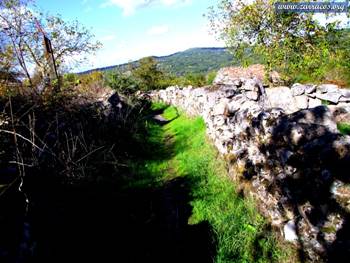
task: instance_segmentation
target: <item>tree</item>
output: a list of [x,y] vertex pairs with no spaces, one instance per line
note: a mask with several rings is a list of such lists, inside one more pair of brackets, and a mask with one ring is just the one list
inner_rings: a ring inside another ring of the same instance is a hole
[[143,90],[149,90],[162,88],[160,84],[162,79],[164,78],[164,73],[160,70],[158,69],[158,65],[156,60],[152,57],[145,57],[145,58],[140,59],[139,64],[136,68],[132,70],[132,76],[133,76],[140,81],[140,89]]
[[[5,0],[0,2],[0,21],[1,27],[0,36],[1,42],[4,48],[8,51],[12,51],[14,56],[17,61],[17,65],[21,68],[31,84],[31,80],[29,72],[28,65],[26,58],[25,49],[27,45],[27,40],[31,32],[27,29],[28,23],[27,25],[26,20],[30,15],[26,8],[30,1]],[[10,56],[6,56],[9,58]]]
[[0,40],[0,83],[6,83],[9,81],[11,82],[16,81],[16,77],[18,76],[17,72],[13,70],[15,63],[15,59],[13,55],[13,52],[10,46],[6,46],[5,44],[1,43],[2,41]]
[[58,15],[54,16],[37,11],[33,1],[29,0],[3,0],[0,4],[0,23],[2,27],[0,31],[0,36],[1,42],[6,44],[6,47],[11,47],[17,62],[17,66],[26,76],[31,84],[31,79],[29,67],[36,67],[43,77],[47,76],[51,70],[50,61],[44,45],[44,35],[51,41],[52,45],[51,56],[57,64],[59,73],[61,73],[71,66],[73,62],[78,63],[84,61],[84,56],[95,52],[101,45],[99,42],[93,41],[93,35],[77,21],[70,22],[66,22]]
[[264,61],[269,69],[276,69],[287,75],[293,75],[303,71],[314,73],[320,66],[329,63],[329,59],[335,52],[335,48],[327,38],[330,34],[336,34],[340,24],[336,21],[323,26],[317,21],[312,13],[279,13],[275,11],[274,3],[286,1],[266,0],[254,0],[250,1],[238,0],[234,1],[226,0],[221,0],[217,8],[211,8],[209,15],[210,22],[214,33],[218,34],[220,38],[224,39],[228,47],[243,60],[247,49],[251,49],[254,53],[262,56]]
[[114,70],[116,71],[107,72],[105,75],[105,85],[106,85],[115,90],[125,95],[129,95],[139,90],[140,82],[134,77],[130,74],[121,72],[122,71]]

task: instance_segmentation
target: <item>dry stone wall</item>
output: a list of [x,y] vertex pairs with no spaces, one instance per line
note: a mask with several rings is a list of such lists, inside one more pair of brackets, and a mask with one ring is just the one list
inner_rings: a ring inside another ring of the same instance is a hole
[[[216,85],[202,88],[182,87],[170,87],[164,90],[156,91],[149,93],[152,99],[176,106],[184,110],[189,115],[202,116],[207,126],[207,133],[219,151],[227,161],[230,176],[241,183],[243,192],[255,198],[261,211],[275,229],[281,232],[285,239],[296,244],[307,261],[320,262],[339,257],[350,253],[349,233],[350,225],[350,178],[349,174],[350,154],[350,137],[342,135],[337,131],[337,118],[348,119],[350,110],[350,91],[340,89],[334,85],[309,85],[295,84],[291,87],[265,88],[258,78],[239,78],[226,80],[216,78]],[[328,106],[322,105],[322,101],[333,104]]]

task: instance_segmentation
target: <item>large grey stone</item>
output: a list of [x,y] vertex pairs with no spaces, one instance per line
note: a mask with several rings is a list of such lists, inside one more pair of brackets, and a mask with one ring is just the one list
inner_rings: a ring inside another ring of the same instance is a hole
[[299,96],[305,93],[306,86],[298,83],[294,83],[296,84],[293,84],[291,88],[292,92],[293,95],[295,96]]
[[316,87],[317,87],[316,85],[308,84],[306,85],[305,86],[305,92],[306,94],[310,94],[316,91]]
[[224,85],[220,90],[222,91],[224,97],[229,98],[233,97],[237,92],[237,87],[235,86]]
[[350,97],[342,97],[344,96],[340,97],[339,102],[350,102]]
[[239,95],[237,96],[227,104],[227,107],[228,113],[232,114],[236,112],[240,109],[242,105],[246,100],[246,99],[243,95]]
[[291,89],[287,87],[283,87],[270,88],[266,89],[267,100],[272,108],[281,108],[287,113],[292,113],[299,110],[299,109],[296,104],[295,98],[293,97]]
[[193,96],[197,97],[201,97],[205,95],[206,95],[207,92],[208,91],[203,88],[196,88],[198,89],[193,89]]
[[310,98],[316,98],[316,93],[312,93],[308,94],[306,92],[306,95]]
[[225,98],[226,99],[221,99],[218,104],[216,104],[213,108],[212,114],[213,116],[220,115],[224,115],[227,107],[227,104],[229,100]]
[[242,89],[248,91],[256,91],[258,90],[257,81],[253,79],[246,79],[243,84],[241,88]]
[[216,100],[217,98],[216,93],[212,92],[210,93],[208,93],[207,96],[207,103],[208,107],[212,107],[216,104]]
[[256,111],[261,111],[261,107],[259,106],[257,102],[249,100],[245,101],[244,101],[241,106],[241,110],[248,110],[249,114],[254,115],[256,114]]
[[350,123],[350,103],[346,103],[342,102],[336,105],[330,105],[329,107],[337,123],[341,122]]
[[338,103],[341,96],[342,96],[341,91],[340,93],[337,89],[336,91],[324,93],[325,94],[316,94],[316,97],[322,100],[328,101],[336,104]]
[[[322,126],[327,128],[327,130],[333,132],[337,132],[337,126],[333,115],[329,107],[325,106],[319,106],[317,107],[299,111],[294,113],[289,116],[289,121],[291,124],[296,123],[303,124],[307,124],[309,128],[314,124],[318,126]],[[301,127],[296,125],[294,125],[297,129],[301,129],[303,133],[307,132],[311,132],[311,128],[307,131],[306,132],[305,127]]]
[[338,90],[338,86],[334,84],[322,84],[317,87],[317,91],[321,93],[334,92]]
[[306,109],[308,108],[308,104],[309,98],[307,96],[303,95],[299,96],[296,96],[295,98],[296,104],[299,109]]
[[320,99],[316,98],[309,98],[308,108],[309,106],[309,108],[313,108],[319,106],[323,105],[322,104],[322,101]]
[[213,123],[214,127],[220,127],[224,125],[225,124],[225,120],[224,116],[215,116],[213,119]]
[[298,237],[296,231],[296,226],[294,221],[291,220],[285,224],[284,229],[283,227],[284,232],[284,236],[286,241],[292,242],[296,242],[298,239]]
[[248,91],[245,93],[248,99],[252,100],[257,101],[259,97],[259,93],[255,91]]
[[350,90],[348,89],[341,89],[339,90],[344,98],[350,98]]
[[243,84],[242,83],[241,79],[235,79],[232,81],[233,85],[234,85],[238,87],[239,87]]

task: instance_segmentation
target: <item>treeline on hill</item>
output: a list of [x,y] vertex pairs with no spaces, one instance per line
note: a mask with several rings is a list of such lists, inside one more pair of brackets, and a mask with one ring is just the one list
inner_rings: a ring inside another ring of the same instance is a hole
[[188,74],[206,74],[212,71],[216,71],[223,67],[240,64],[233,54],[230,53],[228,49],[224,48],[192,48],[187,50],[173,54],[169,56],[159,57],[155,57],[159,64],[160,68],[164,71],[177,76],[184,76]]
[[95,71],[85,74],[68,74],[64,75],[64,80],[72,84],[78,84],[91,83],[96,81],[105,86],[107,86],[125,95],[131,95],[138,91],[145,91],[164,88],[175,85],[200,87],[212,84],[213,81],[216,75],[216,71],[212,71],[207,74],[195,73],[189,73],[182,76],[177,76],[173,74],[167,73],[159,67],[159,63],[152,57],[145,57],[140,60],[138,64],[129,64],[128,69],[116,69],[104,71]]
[[[234,57],[225,48],[195,48],[162,57],[146,57],[136,61],[121,65],[95,69],[80,73],[74,77],[77,80],[87,78],[88,74],[100,75],[108,86],[123,93],[128,93],[140,90],[162,89],[172,85],[188,86],[189,85],[198,87],[212,84],[218,70],[223,67],[233,65],[239,65],[238,61],[234,62]],[[69,75],[73,77],[74,73]]]
[[[212,47],[206,48],[193,48],[165,56],[153,56],[154,59],[158,64],[159,69],[169,74],[179,76],[184,76],[188,74],[207,74],[212,71],[216,71],[224,67],[234,65],[240,65],[240,63],[230,51],[226,48]],[[93,71],[103,71],[101,72],[117,70],[124,72],[129,70],[130,66],[137,67],[139,64],[139,60],[128,63],[94,69],[82,72],[83,74],[92,72]],[[257,64],[260,61],[256,60]]]

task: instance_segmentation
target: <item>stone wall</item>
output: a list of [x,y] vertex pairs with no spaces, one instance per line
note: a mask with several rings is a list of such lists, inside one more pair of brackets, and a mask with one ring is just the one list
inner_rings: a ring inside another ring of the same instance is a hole
[[[350,91],[340,89],[334,85],[307,85],[295,84],[291,87],[264,88],[259,79],[251,79],[235,78],[228,82],[222,81],[211,87],[193,88],[170,87],[165,90],[155,91],[150,94],[153,100],[159,100],[183,109],[189,115],[202,116],[206,124],[209,137],[227,161],[230,176],[241,184],[241,191],[255,198],[262,213],[286,240],[294,243],[300,250],[300,254],[304,259],[315,262],[326,261],[328,257],[333,259],[350,253],[349,235],[350,223],[349,219],[350,205],[350,177],[347,171],[350,163],[350,137],[341,135],[337,129],[336,118],[348,119]],[[322,106],[322,100],[333,106]]]

